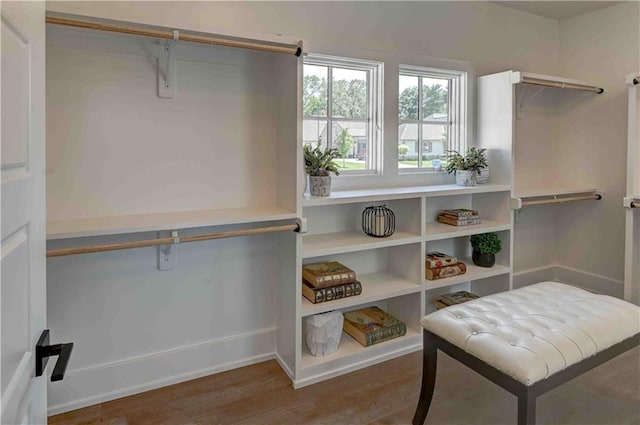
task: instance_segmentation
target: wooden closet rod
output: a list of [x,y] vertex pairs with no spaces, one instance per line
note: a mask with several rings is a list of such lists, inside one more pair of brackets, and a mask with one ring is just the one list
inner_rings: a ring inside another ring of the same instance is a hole
[[599,87],[582,85],[569,83],[557,82],[542,80],[537,79],[528,77],[522,77],[521,83],[557,88],[564,88],[580,90],[592,92],[600,94],[604,92],[604,89]]
[[522,202],[522,206],[528,206],[550,204],[556,204],[568,202],[572,202],[586,200],[601,200],[603,195],[597,194],[593,194],[595,195],[590,195],[570,197],[558,198],[540,200],[524,201]]
[[48,250],[46,256],[53,257],[82,254],[109,251],[125,249],[176,244],[234,237],[255,235],[278,232],[295,231],[299,231],[299,224],[291,224],[289,225],[282,225],[224,232],[212,233],[175,237],[169,237],[127,242],[126,242],[80,247],[59,249]]
[[[252,42],[237,40],[194,34],[183,32],[179,32],[178,40],[207,44],[222,45],[222,46],[242,48],[280,53],[287,53],[299,56],[302,52],[300,44],[286,44],[282,45]],[[82,28],[113,32],[169,39],[174,39],[174,32],[166,30],[156,30],[142,27],[126,26],[122,26],[105,23],[47,16],[46,23],[60,25]]]

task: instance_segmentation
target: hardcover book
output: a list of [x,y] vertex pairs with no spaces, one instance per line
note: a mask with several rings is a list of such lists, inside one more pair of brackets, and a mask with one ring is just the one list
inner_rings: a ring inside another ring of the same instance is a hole
[[440,301],[447,305],[451,305],[458,304],[473,300],[479,298],[479,296],[475,294],[469,292],[465,290],[461,290],[463,291],[459,291],[447,294],[442,295]]
[[466,218],[456,219],[458,220],[452,218],[441,215],[437,216],[437,221],[446,224],[456,226],[465,226],[470,225],[481,224],[481,220],[479,216],[470,216]]
[[303,280],[302,291],[304,297],[314,304],[319,303],[326,302],[343,298],[360,295],[362,292],[362,284],[358,281],[353,282],[330,287],[320,288],[314,288],[307,282]]
[[343,327],[344,331],[365,347],[378,343],[402,336],[406,335],[406,327],[405,323],[379,308],[374,306],[345,313]]
[[351,283],[356,281],[356,275],[353,270],[338,262],[318,262],[320,263],[315,263],[303,265],[302,270],[302,276],[312,287],[319,288],[334,286],[346,283]]
[[444,278],[451,277],[459,275],[466,273],[466,266],[463,262],[459,262],[453,265],[434,268],[426,268],[426,279],[431,280],[436,280]]
[[426,257],[426,266],[430,268],[441,267],[447,265],[452,265],[458,262],[457,258],[453,256],[436,251],[427,252]]
[[480,213],[476,210],[466,209],[450,209],[442,211],[442,214],[445,214],[450,216],[459,218],[472,216],[477,215]]
[[433,303],[438,310],[445,308],[449,306],[440,299],[436,299],[438,300],[434,300]]

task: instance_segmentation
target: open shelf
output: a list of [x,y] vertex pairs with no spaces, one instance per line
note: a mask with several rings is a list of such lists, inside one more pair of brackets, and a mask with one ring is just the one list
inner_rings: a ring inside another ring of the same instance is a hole
[[303,297],[301,316],[307,316],[338,309],[342,309],[361,304],[373,302],[380,300],[418,292],[421,290],[421,286],[414,282],[383,272],[381,273],[374,273],[358,276],[358,280],[362,283],[362,293],[359,295],[323,303],[314,304]]
[[306,235],[303,236],[303,258],[308,258],[350,252],[394,246],[420,242],[422,240],[419,235],[403,232],[397,232],[390,236],[385,238],[377,238],[369,236],[361,232],[351,231],[353,232],[343,232],[322,234]]
[[150,231],[175,230],[190,228],[237,224],[245,224],[292,219],[296,219],[296,214],[280,207],[249,207],[241,208],[219,209],[130,215],[85,218],[51,221],[47,223],[47,240],[83,237],[121,234]]
[[460,261],[466,264],[467,270],[465,274],[437,280],[425,280],[425,284],[424,289],[428,290],[450,286],[465,282],[506,274],[510,273],[511,269],[509,266],[498,264],[496,264],[492,267],[488,268],[476,266],[473,262],[471,258],[461,258]]
[[467,236],[475,234],[501,231],[510,229],[511,225],[509,222],[505,222],[492,220],[484,220],[483,218],[482,223],[476,225],[462,226],[455,226],[437,222],[426,222],[426,241],[432,241],[458,237]]
[[303,345],[302,362],[302,368],[309,368],[350,358],[350,362],[353,363],[362,356],[369,359],[388,351],[395,350],[416,346],[422,347],[422,334],[421,330],[407,327],[407,332],[404,336],[396,338],[367,347],[362,346],[362,345],[343,331],[339,346],[337,351],[331,354],[318,357],[311,355],[305,342]]

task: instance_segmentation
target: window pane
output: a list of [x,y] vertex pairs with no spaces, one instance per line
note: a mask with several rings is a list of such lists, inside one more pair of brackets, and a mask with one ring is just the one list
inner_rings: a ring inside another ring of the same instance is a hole
[[334,121],[332,124],[332,133],[333,137],[332,146],[338,149],[342,158],[335,161],[340,169],[365,169],[367,162],[368,123],[360,122]]
[[420,150],[418,137],[418,124],[399,124],[398,145],[398,168],[418,168],[418,158]]
[[303,116],[307,117],[312,116],[327,116],[327,94],[328,66],[309,65],[305,64],[303,68]]
[[368,118],[367,97],[367,71],[354,70],[334,67],[332,73],[332,116],[346,118]]
[[448,125],[432,124],[422,124],[422,167],[429,168],[438,168],[442,165],[442,161],[447,153],[448,147]]
[[328,129],[326,120],[316,119],[303,119],[303,146],[309,144],[315,147],[315,144],[320,140],[323,146],[326,146],[327,140],[327,131]]
[[423,98],[422,107],[422,119],[448,121],[448,94],[449,80],[445,79],[429,78],[423,78],[422,94]]
[[418,77],[401,75],[399,77],[399,120],[418,120]]

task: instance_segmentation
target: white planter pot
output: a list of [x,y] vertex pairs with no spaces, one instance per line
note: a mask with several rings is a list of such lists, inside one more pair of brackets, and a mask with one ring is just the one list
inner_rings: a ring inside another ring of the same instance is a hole
[[311,196],[330,196],[331,180],[331,176],[310,176]]
[[480,175],[476,177],[476,183],[479,184],[485,184],[489,182],[490,176],[490,172],[489,168],[484,168],[480,170]]
[[467,170],[460,170],[456,172],[456,184],[462,186],[476,186],[476,175],[473,171]]

